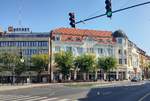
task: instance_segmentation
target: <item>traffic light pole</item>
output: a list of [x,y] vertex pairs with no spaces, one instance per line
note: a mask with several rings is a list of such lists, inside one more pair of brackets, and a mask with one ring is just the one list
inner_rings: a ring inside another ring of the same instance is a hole
[[49,45],[48,50],[48,61],[49,59],[48,64],[48,78],[50,83],[54,82],[53,81],[53,73],[52,60],[53,55],[52,50],[52,31],[50,32],[49,41],[48,40],[49,44],[47,45]]
[[[124,8],[113,11],[112,12],[112,13],[116,13],[122,11],[136,7],[148,4],[150,4],[150,1],[149,1],[147,2],[146,2],[138,4]],[[107,15],[108,14],[103,14],[89,18],[85,19],[86,20],[81,20],[75,23],[76,24],[77,24],[87,21],[97,18]]]

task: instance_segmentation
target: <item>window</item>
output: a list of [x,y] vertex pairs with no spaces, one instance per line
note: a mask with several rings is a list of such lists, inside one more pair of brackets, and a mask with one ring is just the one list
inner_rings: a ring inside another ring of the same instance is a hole
[[124,50],[124,54],[126,55],[126,50]]
[[118,39],[118,43],[121,44],[122,44],[122,39]]
[[118,54],[122,54],[122,52],[120,48],[118,51]]
[[122,59],[119,59],[119,64],[122,64]]
[[83,48],[81,47],[77,47],[77,51],[80,55],[83,51]]
[[103,54],[103,49],[102,48],[98,48],[98,54]]
[[68,40],[71,41],[73,39],[70,37],[68,37]]
[[55,39],[56,41],[60,41],[60,37],[58,36],[56,36]]
[[76,38],[76,41],[81,41],[80,38]]
[[108,54],[111,55],[113,54],[113,50],[109,48],[108,49]]
[[67,51],[72,51],[72,47],[68,47],[67,45],[66,50]]
[[103,39],[99,39],[99,42],[103,42]]
[[55,46],[55,51],[58,52],[59,52],[61,48],[59,47],[61,46]]
[[125,63],[126,65],[127,63],[127,59],[124,59]]
[[87,52],[90,53],[94,53],[94,48],[87,48]]

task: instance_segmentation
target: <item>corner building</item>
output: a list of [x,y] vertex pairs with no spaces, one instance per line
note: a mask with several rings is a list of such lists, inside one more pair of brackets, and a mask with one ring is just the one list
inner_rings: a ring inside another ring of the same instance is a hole
[[[112,71],[111,72],[111,76],[116,79],[121,79],[119,80],[127,79],[127,80],[132,78],[132,77],[136,75],[140,77],[140,79],[142,75],[142,71],[140,67],[140,59],[138,51],[139,48],[133,42],[129,40],[127,36],[122,30],[118,30],[114,32],[109,31],[91,30],[84,29],[70,28],[57,28],[59,29],[55,29],[51,32],[53,40],[52,41],[52,53],[54,53],[62,51],[72,51],[75,57],[76,56],[86,53],[92,53],[96,55],[96,57],[104,57],[111,56],[116,58],[117,60],[117,69]],[[104,78],[102,74],[103,73],[100,69],[98,72],[98,79],[102,79]]]

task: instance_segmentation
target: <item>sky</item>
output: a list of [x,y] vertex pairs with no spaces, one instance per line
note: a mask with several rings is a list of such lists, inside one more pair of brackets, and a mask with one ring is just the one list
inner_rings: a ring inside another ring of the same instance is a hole
[[[76,21],[82,20],[90,17],[98,15],[103,14],[106,12],[105,7],[105,0],[0,0],[0,26],[1,26],[3,30],[7,30],[8,26],[13,25],[11,26],[18,27],[27,27],[31,28],[33,32],[50,32],[50,30],[61,27],[70,27],[69,24],[69,18],[68,13],[70,12],[74,12],[75,14]],[[111,19],[106,17],[106,16],[95,19],[76,25],[76,28],[84,29],[105,30],[114,32],[116,30],[120,29],[124,31],[127,35],[129,39],[130,40],[134,42],[139,47],[145,51],[150,55],[150,4],[146,5],[131,9],[113,14]],[[136,4],[146,2],[150,0],[112,0],[112,9],[115,10]],[[21,21],[21,25],[20,26],[19,21]]]

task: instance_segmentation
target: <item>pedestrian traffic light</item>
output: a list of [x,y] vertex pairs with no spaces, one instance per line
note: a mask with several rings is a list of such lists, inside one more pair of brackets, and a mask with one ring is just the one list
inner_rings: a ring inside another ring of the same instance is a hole
[[73,28],[75,28],[75,17],[74,13],[70,12],[69,14],[70,26]]
[[105,1],[106,7],[105,6],[106,10],[106,13],[107,17],[111,18],[112,16],[112,9],[111,0],[107,0]]

